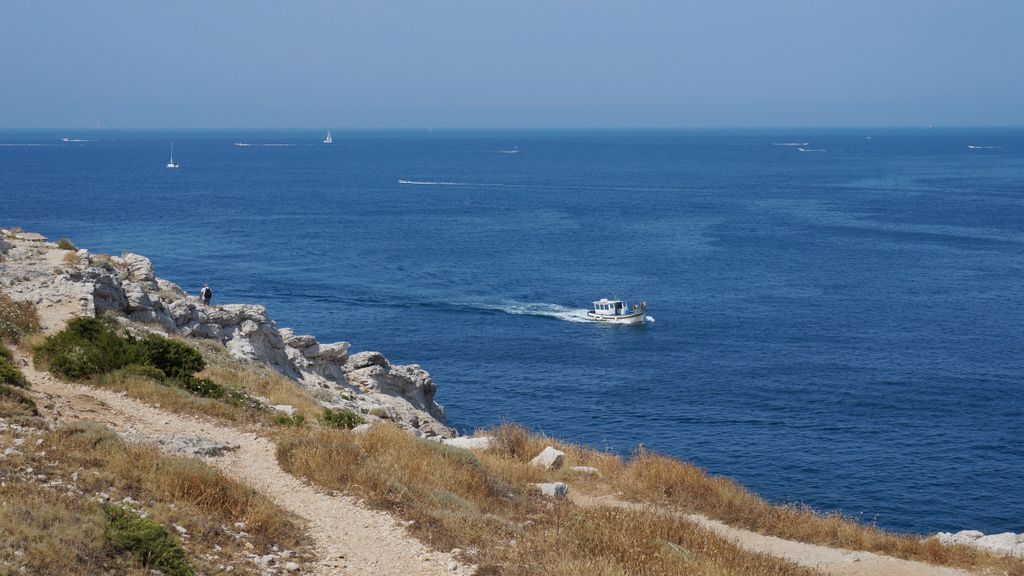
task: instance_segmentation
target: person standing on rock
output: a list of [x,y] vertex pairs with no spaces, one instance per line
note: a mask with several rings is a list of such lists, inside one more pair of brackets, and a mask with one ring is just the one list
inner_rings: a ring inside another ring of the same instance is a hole
[[212,297],[212,291],[208,284],[204,283],[204,287],[200,291],[200,297],[203,303],[209,305],[210,301]]

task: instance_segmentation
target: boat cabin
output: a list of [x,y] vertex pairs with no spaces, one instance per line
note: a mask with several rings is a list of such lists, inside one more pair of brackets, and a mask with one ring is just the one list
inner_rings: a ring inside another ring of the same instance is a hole
[[628,313],[628,309],[624,301],[603,299],[598,301],[593,302],[594,312],[601,315],[613,316],[614,315],[620,315]]

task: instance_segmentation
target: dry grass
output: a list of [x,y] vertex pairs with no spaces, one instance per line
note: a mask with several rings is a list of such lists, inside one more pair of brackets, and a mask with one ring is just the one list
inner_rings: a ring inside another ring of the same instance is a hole
[[226,387],[242,390],[252,396],[266,398],[274,405],[290,405],[309,420],[321,412],[322,408],[316,400],[297,383],[279,374],[271,372],[262,373],[241,367],[230,367],[219,364],[210,366],[196,375],[200,378],[208,378]]
[[942,545],[934,539],[922,540],[918,535],[902,535],[884,531],[874,526],[865,525],[838,514],[819,514],[806,507],[772,505],[731,479],[711,476],[698,467],[661,455],[640,451],[610,477],[613,488],[632,500],[668,504],[680,509],[697,512],[732,525],[788,539],[849,549],[869,551],[896,557],[968,569],[990,568],[1006,574],[1024,574],[1024,562],[990,554],[971,547]]
[[117,371],[94,377],[88,382],[95,386],[120,391],[133,398],[175,413],[209,417],[224,422],[237,425],[257,423],[271,423],[268,414],[255,411],[217,399],[207,398],[196,396],[181,388],[166,385],[148,377]]
[[284,468],[328,488],[351,490],[374,506],[391,511],[412,522],[410,528],[419,538],[439,549],[461,548],[464,559],[480,566],[479,574],[568,576],[585,574],[706,575],[743,575],[754,574],[807,575],[816,573],[779,559],[749,553],[681,518],[625,510],[579,509],[571,504],[543,499],[521,480],[541,480],[545,474],[520,462],[494,454],[477,454],[412,437],[391,424],[379,423],[363,434],[327,429],[295,431],[283,436],[278,445],[278,458]]
[[[547,473],[546,478],[572,482],[575,490],[591,494],[613,494],[635,502],[656,504],[687,512],[695,512],[743,528],[787,539],[855,550],[869,551],[896,557],[968,569],[995,569],[1001,574],[1024,575],[1024,562],[995,555],[971,547],[942,545],[935,539],[922,540],[919,535],[900,535],[859,523],[839,514],[819,514],[807,507],[772,505],[729,478],[708,475],[706,471],[683,461],[645,451],[638,451],[628,461],[614,455],[532,434],[518,426],[506,425],[486,432],[496,439],[488,454],[520,465],[519,472],[510,472],[524,479],[537,476],[531,466],[524,471],[520,468],[546,446],[552,445],[566,453],[566,464],[559,472]],[[568,469],[572,466],[593,466],[601,471],[601,477],[574,476]],[[505,468],[516,469],[515,465],[505,464]]]
[[[107,521],[96,495],[101,494],[151,516],[181,540],[199,573],[219,573],[217,563],[233,563],[238,574],[257,573],[245,565],[248,553],[265,553],[274,545],[299,551],[301,561],[309,560],[309,552],[303,544],[303,530],[290,515],[267,498],[197,460],[163,456],[155,448],[127,445],[100,424],[87,422],[75,422],[52,431],[27,436],[17,452],[5,459],[5,480],[0,487],[0,575],[10,566],[15,574],[22,564],[33,574],[146,574],[124,554],[104,544],[103,531]],[[232,531],[235,523],[244,521],[249,538],[240,539]],[[179,536],[173,525],[185,527],[187,535]],[[12,438],[0,436],[0,447]]]
[[76,252],[67,252],[62,259],[63,263],[67,264],[67,265],[76,267],[81,265],[82,260]]
[[0,575],[39,574],[64,575],[113,573],[136,576],[148,574],[148,570],[137,566],[126,556],[111,553],[105,544],[103,535],[106,519],[100,506],[96,503],[46,489],[36,484],[25,482],[5,482],[0,485]]

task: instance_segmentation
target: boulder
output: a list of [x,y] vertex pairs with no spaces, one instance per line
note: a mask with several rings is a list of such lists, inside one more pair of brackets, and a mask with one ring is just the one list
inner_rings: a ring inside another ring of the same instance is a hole
[[146,310],[151,310],[153,307],[153,303],[142,285],[137,283],[125,283],[123,286],[124,294],[127,302],[126,311],[130,313]]
[[283,413],[290,417],[294,415],[296,411],[294,407],[289,405],[285,405],[272,405],[271,408],[277,412]]
[[20,232],[15,235],[16,239],[35,242],[47,242],[47,237],[37,233],[25,232]]
[[138,254],[126,253],[121,259],[126,268],[129,280],[133,282],[151,284],[155,289],[156,285],[156,280],[153,266],[151,261],[147,258]]
[[14,248],[14,245],[8,242],[0,235],[0,254],[4,254]]
[[568,495],[568,485],[563,482],[556,482],[554,483],[536,483],[532,484],[535,488],[539,490],[544,497],[563,498]]
[[545,449],[530,461],[531,465],[549,470],[555,470],[561,468],[564,462],[565,457],[565,453],[548,445]]
[[979,537],[972,544],[980,548],[990,550],[994,552],[1006,554],[1012,554],[1017,544],[1017,535],[1012,532],[1004,532],[1006,533],[995,534]]
[[358,353],[349,357],[345,367],[349,370],[358,370],[373,366],[378,366],[386,369],[389,368],[389,364],[385,357],[379,352],[368,351]]
[[493,442],[493,438],[488,436],[482,437],[460,437],[444,439],[441,442],[446,445],[471,450],[485,450],[489,448]]
[[317,339],[311,335],[294,335],[289,328],[289,334],[282,333],[281,335],[286,345],[301,350],[318,344]]
[[348,342],[337,342],[329,344],[319,344],[319,358],[331,362],[346,363],[348,356],[347,356],[350,345]]
[[596,467],[582,466],[574,466],[570,468],[572,472],[583,475],[599,475],[599,471]]

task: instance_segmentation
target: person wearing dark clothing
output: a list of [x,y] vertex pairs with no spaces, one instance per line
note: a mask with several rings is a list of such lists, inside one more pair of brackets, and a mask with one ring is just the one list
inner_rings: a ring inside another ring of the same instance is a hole
[[200,292],[200,298],[204,304],[209,305],[210,301],[212,297],[212,291],[208,284],[204,284],[204,286]]

